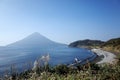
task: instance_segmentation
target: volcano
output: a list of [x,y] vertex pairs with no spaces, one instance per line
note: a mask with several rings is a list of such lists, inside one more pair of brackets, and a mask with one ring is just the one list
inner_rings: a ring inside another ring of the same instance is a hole
[[25,48],[23,49],[28,48],[42,48],[55,47],[62,45],[64,45],[59,43],[58,43],[51,40],[41,35],[40,33],[36,32],[32,34],[21,40],[10,44],[5,47],[10,48]]

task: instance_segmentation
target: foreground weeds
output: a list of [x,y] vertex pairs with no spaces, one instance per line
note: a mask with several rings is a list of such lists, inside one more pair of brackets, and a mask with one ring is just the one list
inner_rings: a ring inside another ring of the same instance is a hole
[[39,66],[35,68],[37,69],[33,70],[30,70],[23,72],[19,74],[15,73],[10,76],[5,76],[4,78],[0,79],[1,80],[120,80],[120,59],[118,56],[118,62],[114,64],[106,64],[98,65],[93,63],[93,64],[88,63],[84,65],[77,65],[73,67],[67,67],[67,65],[58,65],[54,67],[50,67],[48,64],[44,66]]

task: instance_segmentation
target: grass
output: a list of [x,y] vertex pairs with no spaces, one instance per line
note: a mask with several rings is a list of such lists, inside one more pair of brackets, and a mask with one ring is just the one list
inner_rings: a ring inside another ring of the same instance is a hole
[[[98,65],[93,63],[91,64],[92,63],[87,63],[84,65],[79,65],[75,67],[77,68],[67,67],[67,65],[58,65],[54,67],[50,67],[48,64],[44,66],[38,67],[34,70],[30,70],[23,72],[19,74],[17,74],[17,73],[13,71],[15,73],[10,76],[6,77],[3,77],[5,78],[0,80],[119,80],[120,78],[120,56],[118,56],[118,62],[114,64],[106,64]],[[13,68],[12,70],[14,70]]]

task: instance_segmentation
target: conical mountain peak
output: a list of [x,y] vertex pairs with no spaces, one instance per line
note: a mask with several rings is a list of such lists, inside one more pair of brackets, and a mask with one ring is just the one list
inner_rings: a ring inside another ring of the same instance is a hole
[[36,32],[35,32],[30,35],[28,36],[42,36],[40,33]]
[[29,38],[34,39],[45,39],[50,40],[48,39],[39,33],[37,32],[35,32],[25,38],[23,39],[31,39]]
[[57,43],[53,41],[52,41],[45,37],[40,34],[41,33],[36,32],[34,33],[33,33],[25,38],[21,40],[14,43],[8,45],[8,47],[21,47],[25,48],[34,47],[45,47],[43,48],[48,47],[59,45],[61,45]]

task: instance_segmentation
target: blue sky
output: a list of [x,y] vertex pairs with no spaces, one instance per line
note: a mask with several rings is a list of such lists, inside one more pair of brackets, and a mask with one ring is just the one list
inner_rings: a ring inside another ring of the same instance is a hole
[[6,45],[21,39],[33,33],[34,32],[38,32],[41,34],[54,41],[68,44],[69,43],[77,40],[86,39],[94,39],[107,40],[111,38],[113,38],[120,37],[120,0],[0,0],[0,45]]

